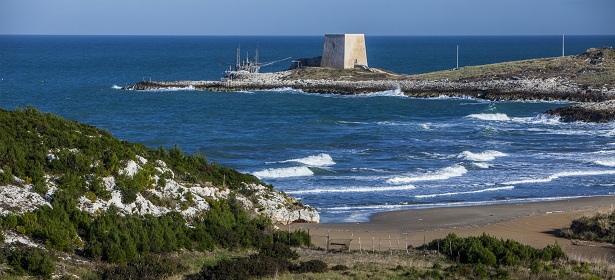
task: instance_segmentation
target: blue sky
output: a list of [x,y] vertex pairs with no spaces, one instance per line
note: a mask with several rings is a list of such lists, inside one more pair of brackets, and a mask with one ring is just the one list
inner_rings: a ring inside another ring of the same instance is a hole
[[0,34],[101,35],[321,35],[325,33],[364,33],[368,35],[551,35],[560,34],[593,35],[615,35],[615,0],[379,0],[214,0],[0,0]]

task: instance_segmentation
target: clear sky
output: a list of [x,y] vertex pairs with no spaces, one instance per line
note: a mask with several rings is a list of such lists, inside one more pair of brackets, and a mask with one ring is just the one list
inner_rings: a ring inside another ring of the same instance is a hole
[[559,34],[592,35],[615,35],[615,0],[295,0],[0,0],[0,34],[89,35],[321,35],[325,33],[364,33],[368,35],[554,35]]

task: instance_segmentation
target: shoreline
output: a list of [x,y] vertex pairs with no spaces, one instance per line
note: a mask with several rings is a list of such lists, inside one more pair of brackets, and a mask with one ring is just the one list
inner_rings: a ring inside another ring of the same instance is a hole
[[350,250],[372,250],[372,242],[376,243],[380,250],[405,250],[406,244],[417,247],[434,239],[445,237],[449,233],[455,233],[460,236],[476,236],[486,233],[498,238],[511,239],[538,248],[557,243],[570,255],[581,258],[599,257],[610,263],[615,262],[614,245],[583,241],[583,245],[573,245],[571,241],[558,236],[558,231],[570,225],[572,220],[598,213],[606,213],[615,208],[615,196],[596,196],[554,201],[452,207],[393,211],[376,213],[371,216],[369,222],[354,223],[293,224],[288,228],[309,230],[315,246],[326,248],[327,235],[332,239],[352,239]]
[[166,82],[144,81],[120,88],[126,90],[150,90],[190,88],[196,90],[229,92],[289,88],[311,93],[350,95],[397,90],[410,97],[429,98],[444,96],[453,97],[468,97],[495,101],[502,100],[527,100],[592,102],[581,108],[575,107],[548,111],[547,114],[560,116],[563,121],[609,122],[615,119],[615,102],[607,102],[615,99],[615,81],[611,78],[615,73],[615,48],[591,48],[583,54],[561,57],[532,59],[475,66],[469,66],[456,69],[414,75],[398,74],[377,68],[357,69],[339,69],[315,67],[309,67],[270,73],[249,73],[245,71],[233,71],[228,77],[215,81],[182,81]]

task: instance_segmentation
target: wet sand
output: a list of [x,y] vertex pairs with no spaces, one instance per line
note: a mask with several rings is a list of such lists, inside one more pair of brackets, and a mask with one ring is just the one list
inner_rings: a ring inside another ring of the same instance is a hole
[[292,224],[292,228],[309,229],[314,245],[323,248],[327,248],[327,236],[338,243],[352,239],[349,249],[371,251],[406,250],[406,244],[417,247],[434,239],[441,238],[452,232],[460,236],[475,236],[485,233],[499,238],[510,239],[539,248],[558,242],[571,258],[582,259],[602,260],[614,263],[613,245],[588,242],[583,242],[574,246],[571,241],[558,236],[558,230],[569,226],[572,220],[585,216],[608,212],[615,208],[615,196],[602,196],[556,201],[473,206],[395,211],[379,213],[372,215],[369,222],[355,223]]

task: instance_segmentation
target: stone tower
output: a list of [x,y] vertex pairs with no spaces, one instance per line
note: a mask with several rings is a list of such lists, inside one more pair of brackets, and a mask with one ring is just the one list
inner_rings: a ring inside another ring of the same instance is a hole
[[321,64],[321,67],[337,68],[344,69],[355,68],[355,65],[359,65],[368,66],[366,51],[364,34],[325,34]]

